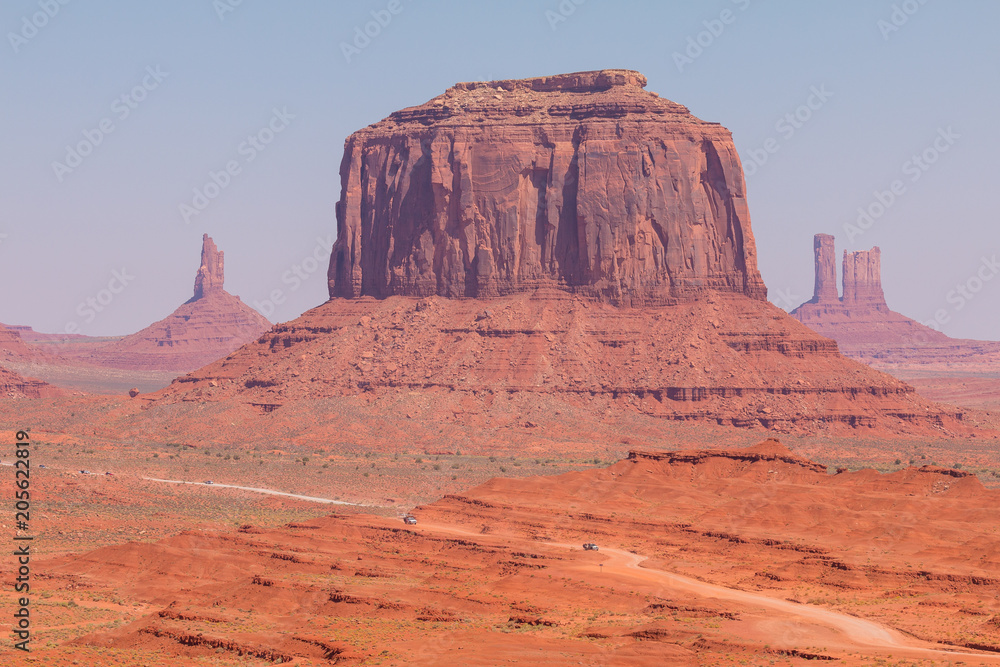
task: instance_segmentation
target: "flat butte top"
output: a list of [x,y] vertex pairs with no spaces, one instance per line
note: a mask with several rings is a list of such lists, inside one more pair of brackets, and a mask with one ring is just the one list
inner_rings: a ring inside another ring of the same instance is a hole
[[387,134],[427,127],[462,127],[492,125],[535,125],[595,119],[649,121],[685,126],[722,129],[719,124],[698,119],[684,106],[660,97],[656,93],[645,90],[647,78],[637,71],[621,69],[606,69],[532,78],[458,83],[424,104],[399,110],[382,120],[365,128],[361,133]]

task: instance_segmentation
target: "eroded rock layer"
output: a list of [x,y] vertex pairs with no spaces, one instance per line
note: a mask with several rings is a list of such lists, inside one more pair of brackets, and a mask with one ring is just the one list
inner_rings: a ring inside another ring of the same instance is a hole
[[413,391],[436,393],[435,411],[491,422],[505,403],[488,398],[497,395],[517,396],[544,411],[558,412],[560,402],[595,406],[595,399],[617,410],[634,410],[664,419],[774,428],[812,430],[836,426],[892,429],[897,432],[960,427],[961,415],[919,399],[909,385],[839,355],[835,343],[810,331],[773,306],[738,295],[718,294],[687,304],[635,308],[607,305],[552,289],[532,295],[521,294],[489,300],[402,297],[335,299],[272,331],[228,357],[175,381],[172,386],[148,400],[164,404],[188,402],[255,405],[280,421],[282,406],[363,392],[376,396],[404,396]]
[[880,248],[876,246],[867,251],[845,252],[843,262],[843,282],[844,288],[843,303],[848,306],[867,306],[878,309],[888,309],[881,284]]
[[839,301],[839,294],[837,284],[835,260],[835,239],[832,235],[822,234],[817,234],[814,238],[815,268],[815,280],[814,295],[811,303],[833,303]]
[[0,365],[0,398],[48,398],[64,395],[63,391],[40,380],[25,377]]
[[764,300],[767,292],[758,271],[741,166],[728,129],[693,117],[686,108],[643,90],[647,80],[636,71],[606,70],[528,79],[458,84],[423,105],[401,110],[347,139],[341,170],[341,198],[337,207],[338,235],[328,272],[331,297],[390,296],[496,297],[550,285],[616,303],[636,305],[671,303],[718,289]]

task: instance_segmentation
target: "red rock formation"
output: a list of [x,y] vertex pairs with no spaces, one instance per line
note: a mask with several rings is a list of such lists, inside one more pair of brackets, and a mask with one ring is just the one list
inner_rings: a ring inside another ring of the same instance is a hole
[[[636,308],[604,304],[552,290],[494,298],[485,310],[481,300],[406,297],[334,299],[291,322],[285,323],[224,359],[185,376],[150,400],[159,404],[195,401],[223,406],[251,406],[269,417],[255,428],[274,428],[273,438],[293,424],[315,422],[307,407],[330,397],[377,396],[386,413],[373,409],[371,420],[384,425],[400,418],[401,404],[426,401],[434,406],[421,409],[422,418],[496,425],[529,418],[542,425],[553,415],[582,408],[597,415],[636,411],[658,419],[806,431],[831,428],[873,427],[920,433],[943,426],[960,428],[958,410],[944,410],[915,396],[909,385],[841,356],[832,341],[819,336],[768,303],[732,294],[716,294],[692,303]],[[392,440],[393,447],[422,437],[412,424]],[[319,424],[313,437],[330,439]]]
[[0,324],[0,360],[6,358],[10,359],[12,358],[23,359],[31,356],[32,353],[23,341],[19,331],[2,324]]
[[[792,316],[821,335],[834,339],[844,354],[879,368],[899,373],[907,379],[922,377],[927,371],[937,375],[944,371],[965,369],[969,371],[1000,370],[1000,342],[955,339],[890,309],[886,303],[881,284],[880,269],[880,249],[875,247],[868,251],[844,253],[843,267],[844,297],[839,299],[829,293],[831,260],[833,251],[833,236],[820,234],[815,237],[817,283],[814,297],[791,312]],[[824,286],[822,298],[819,290],[821,281]]]
[[[0,398],[15,397],[39,398],[59,396],[63,395],[63,391],[40,380],[32,378],[27,378],[12,370],[0,365]],[[24,362],[31,359],[36,355],[22,342],[19,332],[0,324],[0,363],[7,362]]]
[[209,294],[215,294],[223,291],[224,275],[224,253],[218,251],[216,244],[208,235],[204,234],[200,268],[197,273],[192,301],[200,299]]
[[614,302],[636,305],[676,302],[715,289],[765,299],[766,290],[758,271],[741,166],[728,129],[693,117],[686,108],[645,91],[646,78],[629,70],[604,70],[521,80],[460,83],[425,104],[403,110],[350,136],[341,166],[342,196],[337,206],[338,238],[332,253],[329,275],[331,297],[392,296],[496,297],[548,285]]
[[962,415],[919,400],[908,385],[843,358],[832,342],[814,334],[765,301],[745,199],[742,172],[729,133],[719,125],[697,120],[683,107],[641,90],[646,80],[636,72],[611,70],[537,79],[460,84],[426,104],[399,112],[349,137],[342,166],[342,195],[337,212],[339,236],[330,261],[331,300],[213,365],[180,379],[151,402],[195,401],[247,405],[266,415],[292,404],[269,422],[314,400],[359,394],[434,393],[435,410],[503,423],[503,403],[485,403],[482,397],[502,391],[549,414],[586,397],[665,419],[804,430],[843,425],[917,430],[955,425]]
[[104,365],[135,370],[157,370],[190,371],[224,357],[242,345],[256,339],[271,327],[270,322],[235,296],[223,290],[224,257],[207,233],[203,238],[201,263],[197,273],[193,297],[167,317],[134,334],[124,338],[105,351],[96,353],[91,361]]
[[814,237],[815,271],[814,295],[810,303],[836,303],[839,299],[836,274],[835,255],[835,240],[832,235],[818,234]]
[[842,300],[845,306],[853,307],[862,306],[888,310],[881,285],[880,268],[880,248],[876,246],[870,250],[849,253],[845,250],[843,260],[843,278],[844,294]]

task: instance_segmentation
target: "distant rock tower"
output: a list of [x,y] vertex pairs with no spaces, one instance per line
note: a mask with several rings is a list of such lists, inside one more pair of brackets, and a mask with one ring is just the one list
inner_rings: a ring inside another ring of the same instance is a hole
[[791,311],[790,315],[818,333],[836,340],[842,353],[860,360],[896,358],[908,358],[916,345],[947,345],[950,339],[942,333],[893,311],[887,305],[881,283],[881,252],[878,246],[866,251],[843,252],[843,296],[838,298],[836,282],[834,237],[826,234],[817,234],[814,238],[815,266],[815,290],[813,298]]
[[864,306],[880,309],[888,309],[881,284],[880,269],[880,248],[876,246],[870,250],[853,252],[849,253],[845,251],[843,259],[843,285],[844,291],[842,302],[847,306]]
[[185,372],[201,367],[226,356],[241,346],[257,339],[271,327],[271,323],[258,312],[224,289],[224,255],[209,236],[204,234],[201,255],[201,262],[196,275],[193,296],[168,316],[138,332],[124,338],[94,355],[90,360],[99,365],[136,370],[165,370]]
[[835,250],[835,237],[827,234],[815,234],[814,239],[815,269],[815,278],[814,295],[810,303],[824,304],[837,302],[839,298],[836,273]]
[[224,253],[218,250],[216,244],[208,235],[203,234],[203,246],[201,254],[201,264],[196,276],[193,300],[201,299],[206,295],[223,291],[224,279]]

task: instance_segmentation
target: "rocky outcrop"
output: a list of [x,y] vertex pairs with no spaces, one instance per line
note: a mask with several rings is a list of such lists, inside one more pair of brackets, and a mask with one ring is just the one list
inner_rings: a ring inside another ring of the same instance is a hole
[[[476,425],[531,421],[545,430],[555,414],[584,410],[594,415],[636,412],[653,419],[801,431],[886,428],[897,434],[935,432],[942,428],[962,428],[958,410],[943,410],[915,396],[911,386],[839,355],[834,342],[819,336],[768,303],[732,294],[714,294],[690,303],[636,308],[606,304],[554,290],[494,298],[484,307],[482,300],[406,297],[334,299],[280,326],[226,358],[181,378],[150,401],[160,404],[191,402],[252,408],[257,414],[273,416],[273,425],[298,422],[301,406],[334,398],[365,396],[377,401],[371,421],[384,425],[404,419],[398,442],[419,440],[417,422],[432,424],[436,418]],[[421,420],[405,421],[413,401],[420,403]],[[571,428],[589,430],[581,421]]]
[[0,366],[0,399],[7,398],[44,398],[55,397],[65,395],[62,390],[37,379],[24,377],[16,372]]
[[144,329],[117,342],[108,349],[95,354],[91,360],[101,365],[134,370],[190,371],[224,357],[241,346],[256,339],[271,327],[270,322],[235,296],[224,290],[224,255],[206,233],[203,238],[201,261],[196,278],[193,296],[170,315]]
[[648,460],[664,462],[668,465],[682,464],[695,466],[713,462],[713,459],[749,464],[761,462],[782,464],[796,468],[800,468],[825,475],[828,471],[826,466],[795,455],[776,439],[769,438],[754,446],[743,449],[715,449],[691,451],[649,451],[633,450],[628,453],[627,460],[633,461]]
[[[918,398],[909,385],[840,356],[834,342],[815,334],[765,301],[744,196],[742,172],[729,133],[719,125],[697,120],[683,107],[644,91],[645,79],[635,71],[607,70],[537,79],[460,84],[422,106],[401,111],[349,137],[342,166],[342,194],[337,211],[339,233],[330,264],[330,300],[224,359],[179,379],[148,401],[159,406],[195,401],[223,411],[233,404],[267,418],[276,427],[311,403],[362,396],[379,404],[371,409],[381,434],[401,414],[453,420],[467,425],[544,423],[568,411],[633,410],[655,419],[803,431],[864,428],[920,433],[963,427],[961,411],[941,409]],[[400,428],[399,441],[419,439],[415,420]],[[834,281],[824,274],[820,293],[827,294]],[[833,243],[821,243],[831,260]],[[410,411],[411,400],[428,407]]]
[[31,356],[30,351],[22,339],[19,331],[15,328],[0,324],[0,360],[7,358],[16,358],[20,359]]
[[816,332],[834,340],[844,354],[879,368],[895,372],[905,369],[906,379],[918,377],[924,370],[939,374],[943,371],[954,370],[983,371],[988,368],[1000,371],[1000,342],[953,339],[934,329],[890,309],[885,299],[881,283],[880,266],[880,249],[875,247],[867,251],[845,252],[843,258],[844,297],[838,298],[836,290],[836,275],[830,275],[834,250],[834,237],[819,233],[814,239],[816,266],[816,288],[813,298],[792,311],[791,315]]
[[842,300],[845,306],[852,307],[860,306],[888,310],[881,284],[880,248],[876,246],[870,250],[849,253],[845,250],[843,260],[843,280],[844,292]]
[[192,301],[201,299],[207,295],[223,292],[224,276],[224,253],[218,250],[216,244],[208,235],[203,234],[203,246],[200,266],[196,276]]
[[835,256],[835,240],[832,235],[822,234],[817,234],[814,238],[815,270],[814,296],[810,303],[836,303],[839,299],[836,273]]
[[425,104],[400,111],[348,137],[341,169],[341,197],[337,207],[338,238],[332,253],[328,277],[331,297],[390,296],[496,297],[551,286],[615,303],[635,305],[675,303],[718,289],[764,300],[767,291],[759,275],[741,165],[728,129],[696,118],[684,107],[644,90],[646,79],[636,71],[606,70],[520,80],[460,83]]

